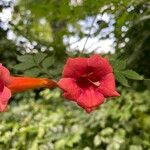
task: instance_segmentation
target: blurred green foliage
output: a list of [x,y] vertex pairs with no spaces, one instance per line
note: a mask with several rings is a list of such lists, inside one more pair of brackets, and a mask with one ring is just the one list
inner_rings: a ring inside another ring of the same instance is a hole
[[11,104],[7,112],[0,115],[1,124],[0,125],[0,150],[69,150],[140,150],[147,150],[150,148],[150,144],[149,142],[150,136],[149,132],[150,128],[149,124],[150,120],[149,112],[150,104],[149,98],[150,94],[150,91],[145,91],[141,93],[135,91],[127,90],[122,90],[121,97],[114,100],[114,99],[106,101],[105,104],[101,105],[99,109],[95,111],[90,114],[88,114],[76,106],[74,103],[65,101],[60,98],[60,91],[57,89],[50,91],[46,89],[40,92],[40,97],[35,100],[34,96],[36,96],[31,92],[26,92],[24,98],[20,100],[21,94],[16,95],[14,100],[19,100],[16,102],[12,100]]

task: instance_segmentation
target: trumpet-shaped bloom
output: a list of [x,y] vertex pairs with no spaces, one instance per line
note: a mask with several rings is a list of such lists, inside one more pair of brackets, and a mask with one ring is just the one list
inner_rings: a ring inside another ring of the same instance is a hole
[[105,98],[119,96],[119,93],[116,91],[115,80],[112,67],[107,59],[102,57],[99,55],[94,55],[89,58],[84,58],[80,57],[74,58],[70,58],[68,59],[63,71],[63,76],[58,83],[59,86],[64,92],[63,96],[66,98],[76,102],[77,104],[83,108],[88,112],[90,112],[95,109],[101,104],[104,102]]
[[17,77],[11,76],[11,84],[9,84],[8,88],[10,89],[12,94],[19,93],[17,92],[22,92],[27,90],[41,88],[52,88],[56,86],[57,86],[56,82],[50,79],[46,78],[41,78],[25,77]]
[[11,92],[9,88],[8,87],[9,84],[11,79],[10,76],[9,70],[6,68],[1,64],[0,65],[0,112],[5,111],[7,104],[11,96]]
[[8,102],[12,95],[13,94],[20,92],[22,92],[30,89],[41,88],[51,88],[57,85],[55,81],[45,78],[41,78],[23,77],[18,77],[10,76],[10,73],[8,69],[6,68],[1,64],[0,65],[0,112],[2,112],[6,110]]

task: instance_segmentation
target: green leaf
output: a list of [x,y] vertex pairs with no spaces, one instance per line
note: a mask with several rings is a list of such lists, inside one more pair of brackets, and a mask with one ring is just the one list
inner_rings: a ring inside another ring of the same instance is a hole
[[61,149],[63,146],[64,148],[64,146],[66,143],[66,138],[62,138],[64,139],[61,139],[56,142],[55,143],[55,149]]
[[113,66],[115,70],[124,70],[126,67],[126,61],[125,60],[121,60],[117,61],[113,60],[115,61]]
[[43,60],[42,64],[43,68],[47,68],[46,69],[53,65],[54,63],[54,57],[53,56],[49,56]]
[[98,135],[97,134],[94,138],[94,142],[93,140],[95,147],[96,147],[100,145],[101,143],[101,137]]
[[130,146],[129,150],[142,150],[142,149],[141,145],[130,145]]
[[143,77],[134,71],[132,70],[126,70],[122,72],[127,78],[135,80],[143,80]]
[[39,68],[35,67],[28,70],[25,70],[24,72],[24,76],[25,75],[33,77],[37,77],[41,72],[41,70]]
[[67,145],[70,147],[73,147],[73,143],[74,144],[80,141],[81,139],[81,138],[80,134],[76,133],[78,134],[71,135],[68,139]]
[[26,62],[25,62],[15,65],[13,68],[17,70],[23,70],[21,71],[34,67],[35,65],[35,63],[30,61]]
[[123,85],[129,87],[128,80],[126,78],[121,72],[117,71],[115,73],[116,80],[122,84]]
[[21,62],[26,62],[30,60],[30,61],[33,60],[33,56],[28,54],[26,55],[17,56],[17,59]]
[[47,55],[48,54],[42,53],[36,53],[38,54],[34,54],[33,59],[34,57],[34,61],[38,64],[42,62]]
[[105,136],[108,135],[112,134],[114,132],[113,129],[113,128],[108,127],[106,128],[101,131],[101,135]]

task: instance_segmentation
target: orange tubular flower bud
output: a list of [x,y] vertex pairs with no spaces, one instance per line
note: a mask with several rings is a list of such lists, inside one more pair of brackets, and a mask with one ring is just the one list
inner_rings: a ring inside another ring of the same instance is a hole
[[54,81],[47,78],[40,78],[24,77],[15,77],[11,76],[11,82],[8,87],[10,89],[12,94],[25,91],[30,89],[45,88],[52,88],[58,85],[57,84],[55,81]]

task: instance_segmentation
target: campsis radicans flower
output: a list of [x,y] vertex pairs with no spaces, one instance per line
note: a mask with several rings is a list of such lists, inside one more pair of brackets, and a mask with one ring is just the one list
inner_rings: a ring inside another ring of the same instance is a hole
[[49,89],[54,87],[57,86],[57,83],[54,81],[50,79],[46,78],[41,78],[25,77],[19,77],[11,76],[11,82],[8,86],[8,87],[11,91],[12,94],[19,93],[17,92],[22,92],[30,89],[45,88],[49,88]]
[[105,101],[105,98],[112,97],[116,97],[120,95],[116,90],[114,74],[113,75],[113,70],[111,65],[107,59],[102,57],[101,56],[96,54],[97,55],[93,55],[89,58],[78,57],[76,58],[69,58],[67,61],[66,65],[64,66],[63,75],[62,79],[59,80],[58,85],[64,92],[63,96],[68,99],[74,101],[88,112],[90,112],[95,109],[101,104]]
[[10,74],[7,68],[5,68],[1,63],[0,65],[0,112],[5,111],[8,101],[9,100],[11,96],[11,92],[9,88],[8,87],[9,83],[10,85],[10,79],[11,81],[10,76]]
[[56,86],[57,85],[55,81],[45,78],[41,78],[23,77],[17,77],[11,76],[9,70],[6,68],[1,64],[0,65],[0,112],[2,112],[6,110],[8,102],[12,95],[16,93],[25,91],[30,89],[41,88],[51,88]]

